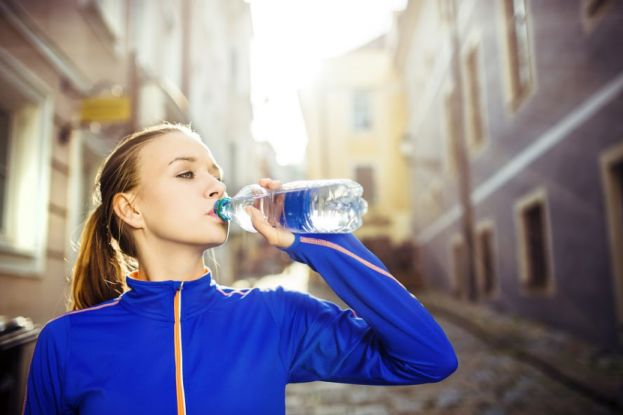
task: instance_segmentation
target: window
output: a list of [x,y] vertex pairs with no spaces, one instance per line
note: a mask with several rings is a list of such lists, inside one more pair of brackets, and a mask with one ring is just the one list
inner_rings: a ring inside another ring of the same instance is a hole
[[544,210],[542,204],[535,204],[524,210],[523,215],[523,224],[525,231],[525,245],[527,253],[528,263],[528,282],[530,286],[540,288],[546,287],[547,279],[548,260],[546,250],[546,239],[544,229]]
[[480,286],[483,294],[486,296],[490,296],[494,291],[496,287],[495,263],[495,256],[493,236],[493,227],[489,225],[481,226],[477,233],[477,246],[476,250],[477,256],[477,261],[476,266],[480,282]]
[[371,204],[375,203],[377,199],[375,178],[374,177],[374,168],[371,166],[358,166],[355,170],[355,181],[362,185],[364,192],[363,196],[367,202]]
[[512,109],[516,110],[525,97],[530,93],[532,87],[533,77],[531,63],[531,56],[528,26],[528,20],[526,4],[526,0],[503,0],[505,36],[505,41],[507,52],[507,57],[509,81],[509,101]]
[[467,124],[467,142],[471,153],[476,153],[484,146],[484,125],[483,120],[481,86],[479,66],[479,49],[473,46],[466,55],[464,63],[466,76],[465,79],[465,99],[466,103],[465,107]]
[[368,91],[354,91],[352,98],[353,130],[361,132],[371,130],[373,125],[372,114],[372,110],[371,93]]
[[547,292],[552,289],[553,277],[552,273],[553,263],[550,248],[549,222],[546,210],[545,198],[543,192],[538,192],[519,204],[519,222],[520,249],[521,279],[524,289],[529,292]]
[[50,165],[52,108],[50,95],[45,85],[17,60],[7,53],[0,51],[0,145],[0,218],[0,272],[16,275],[42,275],[46,257],[49,183]]

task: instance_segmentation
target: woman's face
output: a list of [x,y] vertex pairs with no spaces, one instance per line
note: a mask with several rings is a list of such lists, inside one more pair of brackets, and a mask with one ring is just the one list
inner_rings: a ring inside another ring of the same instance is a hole
[[208,215],[217,200],[227,195],[225,185],[222,181],[222,171],[215,161],[210,151],[203,143],[180,132],[171,132],[158,137],[150,141],[140,150],[138,163],[139,175],[139,185],[136,193],[137,203],[143,219],[145,238],[157,238],[163,241],[200,247],[206,249],[223,244],[228,236],[228,223],[212,215]]

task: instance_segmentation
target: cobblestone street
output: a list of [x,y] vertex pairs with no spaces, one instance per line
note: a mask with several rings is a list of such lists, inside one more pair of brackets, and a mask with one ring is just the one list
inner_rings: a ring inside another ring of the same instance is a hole
[[[545,375],[534,367],[490,346],[459,326],[435,314],[436,320],[441,324],[454,346],[459,358],[459,368],[451,377],[437,384],[383,387],[339,384],[320,382],[287,385],[287,415],[344,415],[425,414],[429,415],[456,414],[466,415],[477,414],[487,415],[524,414],[606,415],[619,413],[614,410],[595,402]],[[293,289],[307,290],[315,296],[333,301],[343,306],[342,302],[322,284],[308,283],[299,273],[303,268],[294,267],[283,279],[280,275],[265,277],[257,282],[255,286],[270,286],[281,282]]]
[[320,382],[287,385],[287,415],[342,415],[425,414],[429,415],[458,414],[508,415],[513,414],[573,414],[594,415],[615,413],[577,394],[559,383],[548,378],[532,367],[494,350],[464,330],[442,319],[437,318],[453,343],[459,357],[459,369],[449,378],[441,383],[404,387],[377,387],[336,384]]

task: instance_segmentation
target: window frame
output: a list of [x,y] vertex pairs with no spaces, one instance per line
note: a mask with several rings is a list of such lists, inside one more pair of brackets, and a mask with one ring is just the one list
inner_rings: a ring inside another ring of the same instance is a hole
[[[51,172],[51,159],[53,128],[53,100],[51,90],[30,70],[16,58],[4,51],[0,50],[0,77],[5,85],[11,85],[11,92],[27,105],[7,108],[11,115],[11,130],[7,187],[8,203],[5,209],[6,231],[0,237],[0,272],[16,276],[43,277],[47,255],[49,214],[48,210]],[[33,122],[25,125],[30,129],[26,131],[15,127],[19,117]],[[33,189],[30,193],[22,189]]]
[[[529,1],[523,0],[525,5],[526,44],[527,50],[527,62],[526,67],[529,72],[530,79],[528,85],[519,90],[514,80],[520,78],[519,69],[514,74],[515,68],[512,62],[512,52],[509,37],[509,32],[510,28],[507,7],[507,1],[513,2],[517,0],[504,0],[499,2],[500,30],[499,38],[501,45],[503,60],[503,72],[505,97],[507,112],[514,113],[518,111],[528,99],[536,91],[537,87],[536,71],[534,55],[535,48],[533,38],[531,10]],[[513,28],[515,25],[515,19],[513,19]]]
[[[498,255],[499,251],[497,241],[495,223],[491,220],[480,220],[476,226],[475,239],[476,243],[475,250],[477,259],[476,264],[476,270],[478,282],[479,292],[484,298],[491,299],[498,298],[500,294],[500,285]],[[492,269],[493,287],[490,292],[485,292],[485,278],[482,264],[481,235],[485,232],[489,232],[491,236],[491,263]]]
[[[553,236],[548,198],[545,188],[540,187],[518,199],[514,206],[517,247],[517,254],[519,271],[520,293],[526,296],[539,296],[552,297],[556,291],[555,262],[553,254]],[[544,244],[545,255],[547,259],[547,273],[545,277],[546,282],[543,287],[535,287],[530,285],[529,264],[530,258],[528,257],[527,238],[524,216],[524,212],[537,204],[541,204],[543,212],[543,222],[542,227],[546,240]]]
[[[485,67],[483,61],[483,50],[481,36],[479,33],[472,33],[463,47],[461,55],[461,68],[463,75],[464,82],[463,89],[463,114],[465,122],[466,132],[466,142],[470,157],[473,159],[478,157],[488,147],[489,141],[487,124],[486,101],[486,92],[483,80],[485,73]],[[468,62],[469,56],[475,53],[475,72],[477,87],[477,111],[474,111],[473,102],[476,100],[473,95],[471,72]],[[478,137],[479,143],[474,133],[474,119],[477,115],[480,123],[480,137]]]

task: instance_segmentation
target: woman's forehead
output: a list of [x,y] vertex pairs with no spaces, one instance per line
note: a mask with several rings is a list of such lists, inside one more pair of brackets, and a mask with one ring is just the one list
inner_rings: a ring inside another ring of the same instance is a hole
[[184,161],[209,166],[210,171],[215,171],[215,174],[222,174],[222,170],[217,164],[208,147],[202,142],[183,133],[176,132],[164,134],[151,140],[141,149],[138,160],[141,182],[145,183],[160,176],[171,169],[175,169],[179,165],[183,165]]
[[204,143],[181,132],[172,132],[160,136],[149,142],[144,148],[143,154],[151,160],[168,163],[178,157],[191,157],[199,159],[207,159],[213,162],[214,159],[210,150]]

